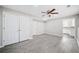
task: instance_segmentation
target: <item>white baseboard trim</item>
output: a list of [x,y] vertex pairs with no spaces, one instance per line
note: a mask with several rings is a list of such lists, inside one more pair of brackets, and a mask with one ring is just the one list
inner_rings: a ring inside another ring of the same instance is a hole
[[60,35],[56,35],[54,36],[63,37]]
[[0,46],[0,48],[4,47],[5,46]]
[[[62,35],[58,35],[49,33],[41,33],[43,34],[38,34],[40,35],[44,35],[45,34],[54,36],[61,37],[62,37]],[[37,36],[37,35],[33,35],[33,36]]]
[[45,34],[52,35],[53,36],[62,37],[62,35],[58,35],[54,34],[44,33]]
[[31,36],[41,35],[45,33],[40,33],[38,34],[34,34]]

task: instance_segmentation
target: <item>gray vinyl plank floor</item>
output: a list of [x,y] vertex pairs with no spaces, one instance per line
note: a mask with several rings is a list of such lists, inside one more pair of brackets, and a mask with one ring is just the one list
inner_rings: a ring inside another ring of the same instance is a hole
[[78,45],[76,41],[76,39],[74,39],[71,37],[67,35],[63,35],[63,37],[54,36],[54,35],[43,34],[41,35],[37,35],[33,36],[33,39],[28,40],[21,42],[9,45],[6,46],[0,49],[0,52],[3,53],[78,53],[79,51]]

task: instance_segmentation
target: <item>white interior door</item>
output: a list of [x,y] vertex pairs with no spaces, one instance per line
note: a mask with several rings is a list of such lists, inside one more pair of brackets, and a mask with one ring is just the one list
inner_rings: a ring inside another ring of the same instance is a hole
[[18,28],[19,24],[18,22],[19,22],[18,16],[14,14],[7,12],[4,13],[3,26],[3,45],[8,45],[14,43],[19,42],[19,32],[18,30],[19,26]]
[[20,41],[23,41],[28,39],[31,38],[31,30],[32,30],[30,26],[31,24],[31,23],[30,19],[26,16],[20,16]]

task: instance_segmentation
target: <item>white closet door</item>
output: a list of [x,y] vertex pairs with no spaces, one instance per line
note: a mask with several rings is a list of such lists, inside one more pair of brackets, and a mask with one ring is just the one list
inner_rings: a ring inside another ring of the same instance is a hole
[[31,26],[30,22],[31,23],[28,17],[26,16],[20,16],[20,41],[22,41],[26,40],[30,38],[31,31],[30,24]]
[[12,13],[6,12],[4,13],[3,26],[3,45],[7,45],[12,44],[18,42],[19,42],[19,33],[18,29],[19,23],[18,24],[19,21],[18,16]]

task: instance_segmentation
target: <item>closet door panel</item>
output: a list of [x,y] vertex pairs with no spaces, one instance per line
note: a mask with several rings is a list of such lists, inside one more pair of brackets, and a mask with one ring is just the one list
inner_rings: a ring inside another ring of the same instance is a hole
[[[20,41],[23,41],[28,39],[29,31],[30,30],[29,27],[28,17],[26,16],[20,16]],[[29,30],[28,31],[28,29],[29,29]]]
[[18,16],[15,15],[11,13],[4,13],[4,17],[3,21],[4,19],[3,24],[3,44],[5,45],[12,44],[18,42],[19,42],[19,37],[18,36],[19,34],[18,30],[18,26],[19,22],[18,24],[19,21]]

